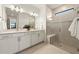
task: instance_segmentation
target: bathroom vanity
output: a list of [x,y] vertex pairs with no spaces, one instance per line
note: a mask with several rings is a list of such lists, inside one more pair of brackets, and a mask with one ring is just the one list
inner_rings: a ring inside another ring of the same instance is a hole
[[4,53],[8,53],[6,54],[11,53],[16,53],[30,47],[39,43],[43,41],[44,41],[45,37],[45,33],[44,30],[32,30],[28,31],[22,30],[24,31],[20,30],[22,31],[11,31],[0,33],[0,54]]
[[[45,37],[45,27],[44,29],[45,25],[44,27],[45,21],[44,22],[44,23],[42,22],[44,21],[40,22],[41,20],[46,20],[42,18],[40,18],[41,15],[39,13],[40,10],[38,8],[31,5],[2,5],[0,7],[2,11],[0,11],[1,12],[2,12],[0,16],[1,16],[0,21],[1,23],[0,24],[4,23],[2,24],[4,25],[0,25],[0,54],[4,54],[15,53],[19,52],[25,49],[33,46],[43,41],[44,41]],[[38,14],[38,16],[32,15],[30,13]],[[23,12],[21,12],[20,9],[23,9]],[[19,11],[17,11],[17,7],[19,10]],[[29,8],[27,7],[29,6]]]

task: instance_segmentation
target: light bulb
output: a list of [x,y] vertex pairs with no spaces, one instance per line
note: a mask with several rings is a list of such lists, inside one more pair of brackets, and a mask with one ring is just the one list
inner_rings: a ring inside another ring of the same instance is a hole
[[36,13],[33,14],[34,16],[38,16],[38,14]]
[[20,8],[20,11],[21,13],[24,12],[23,8]]
[[38,16],[38,14],[33,12],[31,12],[30,15],[33,16]]
[[32,12],[29,14],[33,16],[33,13]]
[[17,7],[15,8],[16,12],[19,12],[19,10],[20,12],[19,7]]
[[10,6],[11,10],[14,10],[15,9],[14,5],[12,5]]

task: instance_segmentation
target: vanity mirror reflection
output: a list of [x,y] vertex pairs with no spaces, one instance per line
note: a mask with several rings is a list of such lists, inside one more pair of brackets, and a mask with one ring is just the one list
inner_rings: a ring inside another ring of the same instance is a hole
[[[12,10],[11,8],[5,7],[5,10],[6,10],[6,16],[7,16],[7,29],[16,29],[19,30],[19,29],[27,29],[28,28],[28,25],[30,29],[32,28],[32,29],[35,29],[35,16],[31,15],[25,11],[27,11],[27,7],[23,7],[26,8],[26,9],[23,9],[22,6],[19,6],[19,5],[13,5],[14,6],[13,8],[15,8]],[[20,8],[24,10],[24,12],[21,12],[19,10]],[[28,8],[29,11],[31,8]],[[17,7],[19,8],[17,9]],[[16,11],[15,9],[17,9]],[[10,6],[10,5],[9,5]],[[16,6],[17,6],[17,7]]]
[[18,21],[19,25],[18,26],[19,29],[24,29],[29,27],[31,30],[31,28],[34,29],[35,27],[35,17],[30,15],[26,13],[19,13],[19,17]]

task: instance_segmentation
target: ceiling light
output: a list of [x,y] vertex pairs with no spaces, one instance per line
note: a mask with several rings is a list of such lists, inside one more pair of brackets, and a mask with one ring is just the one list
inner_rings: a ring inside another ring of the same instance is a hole
[[33,12],[31,12],[30,15],[34,16],[38,16],[38,14]]
[[66,10],[67,8],[68,7],[65,6],[61,7],[61,10]]
[[47,19],[50,20],[52,20],[52,18]]
[[52,16],[53,15],[48,15],[47,18],[51,18]]
[[53,18],[51,17],[46,18],[49,20],[53,20]]

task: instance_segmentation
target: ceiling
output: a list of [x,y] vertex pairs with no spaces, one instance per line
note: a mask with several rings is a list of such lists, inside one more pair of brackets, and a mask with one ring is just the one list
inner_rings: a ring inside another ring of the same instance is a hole
[[61,6],[62,5],[64,4],[48,4],[47,6],[52,9],[54,9]]

